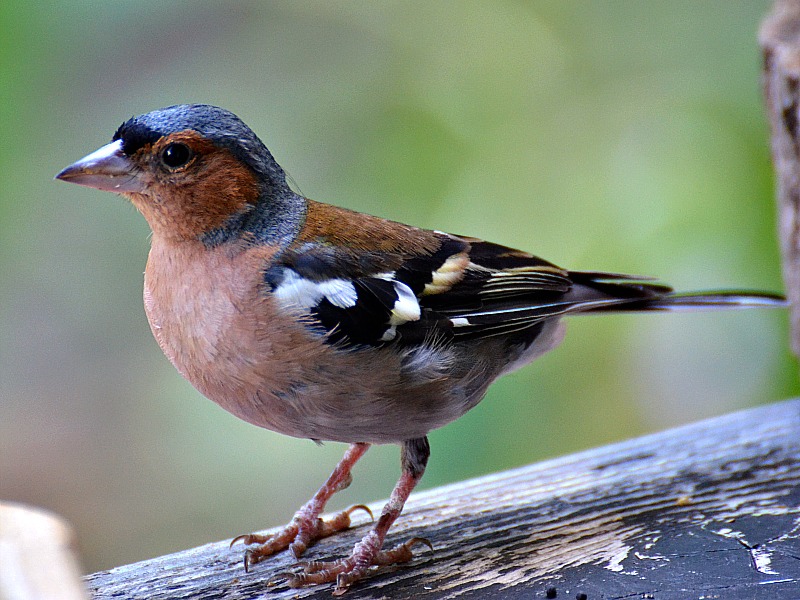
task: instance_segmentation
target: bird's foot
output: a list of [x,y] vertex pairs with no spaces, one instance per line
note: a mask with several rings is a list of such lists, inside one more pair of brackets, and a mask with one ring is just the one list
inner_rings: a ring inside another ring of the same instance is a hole
[[332,561],[310,561],[303,564],[303,571],[299,573],[288,574],[288,583],[290,587],[295,588],[311,585],[335,582],[336,586],[333,595],[338,596],[344,594],[352,584],[362,578],[368,571],[372,567],[384,566],[408,562],[413,558],[412,549],[414,545],[421,544],[426,545],[433,552],[433,547],[430,541],[424,538],[415,537],[389,550],[381,550],[381,542],[375,532],[371,530],[354,548],[349,557]]
[[309,546],[318,540],[332,535],[338,532],[349,528],[351,524],[351,514],[357,510],[363,510],[374,520],[371,510],[366,505],[356,505],[336,514],[328,520],[324,520],[314,515],[308,514],[302,510],[297,513],[293,519],[282,531],[272,535],[252,534],[240,535],[232,540],[230,546],[241,541],[246,545],[261,544],[256,547],[247,549],[244,558],[245,572],[251,566],[289,547],[295,558],[299,558]]

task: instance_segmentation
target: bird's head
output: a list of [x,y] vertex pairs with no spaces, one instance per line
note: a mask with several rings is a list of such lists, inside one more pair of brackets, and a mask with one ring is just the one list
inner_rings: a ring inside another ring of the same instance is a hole
[[284,173],[260,139],[233,113],[215,106],[193,104],[172,106],[129,119],[118,128],[111,142],[66,168],[57,175],[58,179],[97,189],[119,193],[127,197],[144,216],[155,234],[180,239],[202,239],[245,219],[259,203],[290,193]]

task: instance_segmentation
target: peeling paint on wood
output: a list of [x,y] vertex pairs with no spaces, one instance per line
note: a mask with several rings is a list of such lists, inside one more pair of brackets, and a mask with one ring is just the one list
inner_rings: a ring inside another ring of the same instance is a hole
[[[387,542],[391,544],[422,535],[434,543],[435,552],[420,552],[409,565],[382,569],[347,593],[352,600],[390,598],[544,598],[546,589],[555,587],[559,598],[574,598],[584,592],[588,599],[650,598],[658,600],[697,598],[748,599],[791,597],[800,593],[800,399],[709,420],[650,436],[413,495]],[[279,574],[297,567],[287,554],[276,556],[243,573],[241,548],[228,549],[226,541],[91,575],[87,579],[96,599],[253,598],[330,598],[331,586],[294,590],[287,588]],[[368,525],[359,520],[353,530],[322,541],[308,551],[307,559],[344,556]]]

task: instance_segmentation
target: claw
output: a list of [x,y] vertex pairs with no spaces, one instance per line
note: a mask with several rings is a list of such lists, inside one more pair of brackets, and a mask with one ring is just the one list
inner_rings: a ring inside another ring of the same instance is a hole
[[403,546],[407,547],[409,550],[415,545],[419,544],[427,546],[431,552],[434,552],[434,548],[431,542],[426,538],[418,537],[414,537],[405,542]]
[[249,549],[245,551],[243,561],[244,559],[244,568],[246,573],[248,573],[250,567],[257,564],[262,561],[270,555],[262,556],[258,553],[258,548],[254,549]]
[[274,536],[270,535],[248,534],[244,534],[236,537],[230,542],[229,547],[230,549],[235,544],[241,541],[246,545],[257,543],[261,544],[265,543]]
[[368,514],[372,522],[374,522],[374,517],[373,513],[369,507],[363,504],[359,504],[350,507],[343,512],[349,516],[357,510],[362,510]]
[[340,596],[347,592],[355,579],[351,580],[347,573],[342,573],[337,576],[336,581],[336,586],[332,594],[334,596]]
[[243,559],[245,573],[249,573],[250,559],[250,550],[246,550],[244,554]]
[[341,596],[347,592],[350,589],[351,585],[361,579],[366,574],[366,569],[359,569],[356,570],[341,572],[336,576],[336,585],[332,595],[335,596]]

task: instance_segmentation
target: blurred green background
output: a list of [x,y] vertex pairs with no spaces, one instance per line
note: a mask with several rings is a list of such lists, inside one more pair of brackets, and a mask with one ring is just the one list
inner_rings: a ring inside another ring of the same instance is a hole
[[[781,289],[767,129],[761,103],[756,32],[768,1],[572,1],[330,2],[73,2],[0,4],[0,174],[0,498],[40,504],[65,515],[77,528],[86,570],[96,570],[283,523],[326,477],[345,447],[291,439],[237,421],[193,390],[171,367],[151,338],[141,303],[141,279],[148,249],[148,228],[123,199],[51,180],[56,171],[108,141],[118,125],[132,115],[177,102],[208,102],[234,110],[258,133],[308,197],[428,227],[472,235],[532,251],[567,267],[659,275],[680,289],[740,287]],[[687,314],[572,319],[563,347],[494,385],[483,403],[463,419],[431,435],[433,452],[423,488],[460,480],[797,394],[796,365],[789,355],[784,311]],[[355,482],[331,508],[387,497],[399,470],[396,447],[373,449],[355,471]]]

